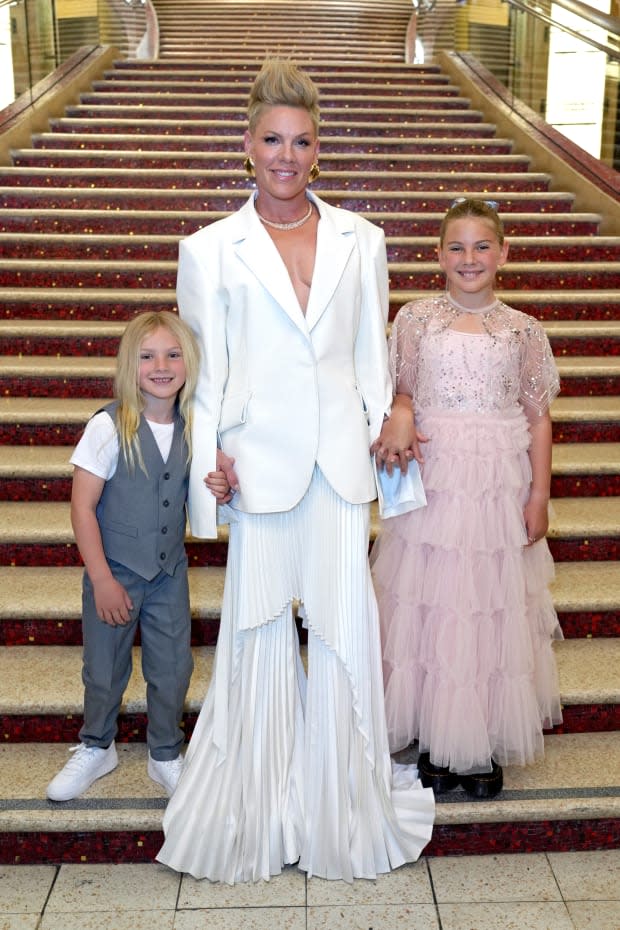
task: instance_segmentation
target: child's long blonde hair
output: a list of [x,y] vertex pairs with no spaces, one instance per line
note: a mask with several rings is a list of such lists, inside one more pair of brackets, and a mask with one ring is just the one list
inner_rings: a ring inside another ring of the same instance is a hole
[[140,416],[145,406],[139,383],[140,351],[145,339],[161,328],[167,329],[178,342],[182,352],[186,371],[186,380],[178,395],[177,401],[179,413],[184,422],[184,437],[191,457],[191,404],[198,377],[200,351],[193,332],[176,314],[169,311],[144,311],[133,318],[124,331],[119,344],[115,382],[115,396],[118,402],[116,421],[120,447],[130,468],[134,468],[136,461],[146,474],[138,434]]

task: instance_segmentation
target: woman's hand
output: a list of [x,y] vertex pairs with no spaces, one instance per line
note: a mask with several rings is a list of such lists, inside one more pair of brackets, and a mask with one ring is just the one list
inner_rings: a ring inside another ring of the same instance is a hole
[[390,417],[384,422],[380,435],[371,446],[371,454],[375,455],[376,463],[378,468],[384,467],[390,476],[395,465],[399,467],[402,473],[406,473],[409,463],[413,458],[421,464],[424,460],[420,448],[420,443],[427,442],[428,438],[416,430],[411,397],[400,393],[394,398]]

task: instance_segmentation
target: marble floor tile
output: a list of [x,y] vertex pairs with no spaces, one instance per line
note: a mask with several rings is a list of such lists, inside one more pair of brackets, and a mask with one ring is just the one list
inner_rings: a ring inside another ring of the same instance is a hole
[[174,926],[175,914],[174,910],[162,911],[127,911],[108,911],[97,912],[81,912],[48,914],[44,914],[40,927],[36,930],[173,930]]
[[544,854],[508,854],[493,856],[476,856],[433,858],[428,860],[437,903],[480,903],[526,901],[560,901],[561,897],[553,872]]
[[618,930],[620,926],[620,901],[568,901],[567,908],[574,925],[574,930]]
[[620,902],[620,850],[602,850],[598,851],[554,853],[547,856],[565,901],[584,901],[607,900]]
[[39,914],[4,914],[0,911],[0,930],[39,930]]
[[573,924],[565,904],[561,902],[511,902],[490,904],[452,904],[438,905],[442,930],[496,930],[574,930]]
[[295,867],[291,867],[284,870],[281,875],[273,877],[270,881],[262,881],[254,883],[240,883],[232,886],[225,883],[197,880],[183,875],[177,908],[181,909],[188,908],[246,908],[266,906],[272,907],[306,907],[306,875]]
[[174,930],[224,930],[306,930],[306,910],[302,907],[263,907],[259,908],[236,908],[216,910],[180,910],[175,914]]
[[14,914],[39,914],[42,910],[56,875],[57,869],[53,866],[23,865],[14,866],[8,865],[0,865],[0,913]]
[[375,881],[357,880],[351,883],[313,878],[308,881],[307,892],[308,905],[346,905],[381,904],[388,905],[433,903],[433,896],[426,860],[420,860],[416,863],[405,865],[395,871],[379,876]]
[[84,912],[125,911],[175,910],[181,876],[161,866],[154,866],[150,864],[125,864],[120,867],[112,865],[82,865],[62,866],[46,908],[46,914]]
[[374,928],[382,930],[440,930],[435,906],[430,904],[394,905],[378,905],[330,906],[317,906],[309,907],[307,913],[307,930],[370,930]]

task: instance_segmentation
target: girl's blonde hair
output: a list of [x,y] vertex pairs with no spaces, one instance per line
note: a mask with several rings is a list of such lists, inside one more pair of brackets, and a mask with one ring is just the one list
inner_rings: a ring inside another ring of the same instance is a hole
[[168,311],[145,311],[134,317],[124,330],[118,349],[115,383],[115,396],[118,402],[116,421],[120,447],[130,468],[134,468],[136,461],[146,474],[138,434],[140,416],[145,406],[139,383],[140,351],[145,339],[161,328],[167,329],[177,341],[182,352],[186,371],[186,380],[178,395],[177,401],[179,413],[184,422],[184,437],[191,456],[191,404],[197,381],[200,358],[200,351],[193,332],[175,313]]
[[249,132],[253,133],[258,119],[265,108],[275,106],[284,106],[304,108],[311,117],[316,134],[318,135],[319,123],[319,91],[310,77],[291,61],[274,58],[265,61],[251,88],[247,111]]
[[494,201],[488,201],[475,198],[460,198],[452,204],[443,219],[440,228],[440,245],[443,245],[448,224],[453,220],[459,219],[470,216],[488,220],[494,227],[499,244],[503,244],[505,235],[503,223],[498,214],[498,204]]

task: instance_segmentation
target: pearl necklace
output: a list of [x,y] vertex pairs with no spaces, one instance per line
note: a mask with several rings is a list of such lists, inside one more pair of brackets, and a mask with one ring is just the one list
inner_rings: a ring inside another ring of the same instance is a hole
[[295,221],[287,223],[281,223],[268,220],[259,213],[258,209],[255,208],[258,216],[262,223],[272,228],[282,231],[289,231],[303,226],[310,218],[312,214],[312,203],[309,201],[307,214]]

